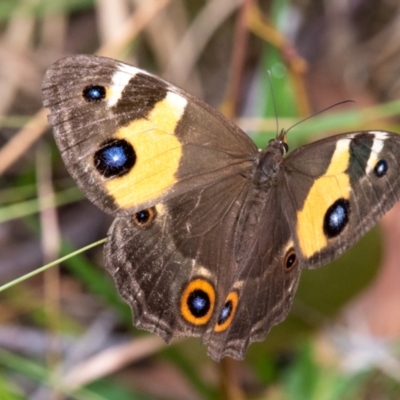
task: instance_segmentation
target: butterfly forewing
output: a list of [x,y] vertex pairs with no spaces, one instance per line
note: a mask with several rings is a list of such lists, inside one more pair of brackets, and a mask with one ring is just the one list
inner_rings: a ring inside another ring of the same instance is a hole
[[43,84],[43,104],[51,110],[49,121],[53,125],[55,138],[68,170],[89,199],[106,212],[116,215],[127,215],[155,205],[162,201],[181,194],[195,187],[201,187],[252,168],[257,149],[251,140],[237,127],[208,106],[185,92],[150,74],[134,67],[101,57],[81,55],[61,59],[47,71]]
[[316,267],[330,262],[350,247],[378,221],[400,198],[400,167],[396,154],[400,154],[400,136],[393,133],[378,131],[343,134],[331,137],[293,151],[284,162],[283,169],[285,184],[282,194],[285,198],[285,202],[293,204],[286,208],[287,217],[291,221],[299,255],[303,260],[306,267]]

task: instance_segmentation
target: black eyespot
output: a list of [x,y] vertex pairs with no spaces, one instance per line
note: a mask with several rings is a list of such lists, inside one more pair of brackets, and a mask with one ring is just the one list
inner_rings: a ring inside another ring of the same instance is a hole
[[290,271],[296,267],[298,263],[298,258],[294,248],[290,248],[285,255],[284,264],[285,271]]
[[224,324],[228,319],[231,315],[233,310],[233,304],[231,300],[228,300],[224,305],[218,318],[217,324],[220,325]]
[[156,211],[155,206],[151,208],[145,209],[138,212],[134,214],[133,218],[135,223],[140,226],[143,227],[150,225],[154,220],[156,216]]
[[382,159],[375,164],[374,171],[375,175],[379,178],[382,177],[387,174],[388,168],[388,164],[386,160]]
[[103,100],[106,96],[106,90],[104,86],[98,85],[89,85],[83,89],[83,94],[82,92],[84,99],[88,102],[97,102]]
[[325,215],[323,225],[323,229],[325,234],[328,238],[332,238],[338,236],[348,224],[349,220],[350,204],[348,200],[342,198],[335,201],[328,209]]
[[200,289],[194,289],[189,295],[187,299],[187,306],[191,314],[196,318],[200,318],[206,316],[209,311],[211,306],[211,302],[209,297],[207,293]]
[[125,140],[113,139],[102,144],[96,152],[94,156],[94,164],[98,172],[102,175],[107,178],[119,176],[122,176],[129,172],[135,164],[136,160],[136,154],[131,144]]

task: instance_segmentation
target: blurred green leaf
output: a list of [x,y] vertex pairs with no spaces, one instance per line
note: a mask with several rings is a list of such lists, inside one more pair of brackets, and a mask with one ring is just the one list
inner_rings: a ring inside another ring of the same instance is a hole
[[332,368],[317,364],[313,356],[313,350],[311,342],[303,345],[295,361],[284,374],[282,382],[286,400],[354,400],[356,393],[364,382],[365,374],[340,373]]
[[6,378],[6,374],[4,370],[2,368],[0,371],[0,399],[3,400],[24,400],[25,396],[21,393],[17,386],[10,379]]
[[63,394],[71,396],[73,399],[82,400],[106,400],[106,398],[98,394],[93,393],[85,389],[71,390],[65,387],[62,387],[59,383],[54,380],[54,376],[47,369],[37,362],[28,359],[24,357],[17,356],[7,351],[0,349],[0,365],[16,372],[21,375],[34,381],[56,390]]
[[[39,212],[40,210],[39,200],[37,198],[28,200],[6,206],[0,207],[0,223],[27,216]],[[55,193],[55,205],[59,206],[67,204],[74,202],[83,198],[82,192],[76,187],[73,187],[59,192]],[[51,203],[49,203],[49,207],[53,207]],[[45,203],[46,198],[42,199]],[[48,200],[49,200],[53,197],[49,197]],[[18,190],[17,188],[14,190]]]
[[92,383],[85,388],[91,391],[91,392],[96,393],[109,400],[117,399],[120,400],[157,400],[156,397],[138,393],[131,390],[127,388],[122,384],[120,382],[116,383],[108,379],[103,379]]
[[95,0],[40,0],[36,1],[16,0],[0,0],[0,21],[4,21],[11,17],[16,13],[20,15],[33,16],[39,17],[49,13],[64,12],[70,12],[87,9],[93,7]]
[[[96,267],[89,261],[86,256],[81,253],[63,262],[70,271],[94,293],[104,300],[108,304],[118,311],[125,323],[129,326],[132,324],[132,315],[129,307],[120,297],[117,293],[115,288],[108,274],[104,269]],[[61,253],[66,255],[72,252],[73,248],[68,244],[64,242],[62,245]]]

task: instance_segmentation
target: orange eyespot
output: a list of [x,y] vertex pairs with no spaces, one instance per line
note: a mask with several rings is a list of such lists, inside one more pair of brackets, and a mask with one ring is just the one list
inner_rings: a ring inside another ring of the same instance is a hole
[[219,315],[218,320],[214,328],[214,332],[221,332],[225,330],[230,326],[236,312],[239,300],[239,296],[237,291],[233,291],[228,294],[225,302],[223,307]]
[[182,294],[180,308],[182,317],[188,322],[195,325],[203,325],[208,322],[212,315],[215,303],[215,291],[213,286],[207,281],[201,278],[196,278],[189,283]]
[[292,246],[287,252],[285,256],[283,267],[284,267],[285,272],[289,272],[290,271],[296,267],[298,263],[298,258],[294,248]]
[[145,209],[138,212],[133,215],[133,219],[136,225],[143,227],[149,226],[153,221],[155,218],[157,214],[155,207]]

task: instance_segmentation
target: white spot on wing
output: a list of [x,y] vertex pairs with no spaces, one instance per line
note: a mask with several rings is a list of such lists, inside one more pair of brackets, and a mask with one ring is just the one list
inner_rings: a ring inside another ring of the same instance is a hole
[[233,288],[236,289],[241,289],[243,286],[245,282],[243,281],[245,280],[237,280],[239,281],[235,281],[233,285]]
[[380,140],[384,140],[388,138],[388,133],[383,131],[370,131],[369,133],[375,136],[375,138],[379,139]]
[[347,139],[342,139],[337,142],[334,154],[334,158],[336,154],[337,155],[338,155],[343,152],[348,152],[350,147],[351,139],[345,138]]
[[[204,277],[211,279],[212,277],[212,275],[210,271],[206,268],[202,266],[197,265],[197,268],[196,273],[201,276]],[[195,260],[192,260],[194,266],[196,264]]]
[[172,112],[173,112],[174,116],[173,116],[175,120],[179,120],[183,113],[187,104],[187,99],[178,94],[174,92],[168,91],[167,94],[165,101],[167,102],[170,107]]
[[289,239],[289,240],[284,247],[283,251],[283,255],[285,255],[288,250],[292,247],[294,247],[294,243],[292,239]]
[[373,144],[372,146],[370,155],[368,161],[367,160],[366,173],[369,174],[374,169],[379,159],[379,155],[382,150],[384,146],[384,141],[388,136],[386,132],[376,131],[372,131],[370,132],[374,137]]
[[120,63],[117,69],[114,73],[112,77],[112,83],[109,89],[107,96],[107,102],[109,107],[115,106],[121,96],[122,92],[132,77],[141,72],[146,73],[132,66],[125,64]]

